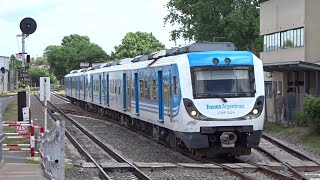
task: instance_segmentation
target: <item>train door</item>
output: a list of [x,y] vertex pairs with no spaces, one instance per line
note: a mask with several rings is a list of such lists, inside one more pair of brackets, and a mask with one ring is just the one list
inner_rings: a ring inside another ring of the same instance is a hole
[[100,73],[99,78],[99,102],[101,105],[102,101],[102,78]]
[[106,94],[107,94],[106,97],[106,103],[109,107],[109,94],[110,90],[109,92],[110,87],[109,78],[109,74],[107,74],[106,77],[106,85],[107,83],[106,87],[107,85]]
[[104,102],[103,104],[105,105],[106,103],[106,83],[105,72],[103,72],[102,83],[102,98]]
[[172,116],[173,118],[172,114],[173,97],[172,95],[173,93],[173,87],[172,72],[173,71],[169,70],[168,85],[168,93],[169,91],[168,96],[168,114],[170,118],[170,121],[172,121]]
[[130,111],[131,109],[131,84],[132,86],[131,79],[131,73],[129,70],[126,75],[127,81],[126,85],[127,87],[127,97],[126,95],[127,102],[126,100],[127,104],[127,111]]
[[126,77],[126,73],[123,73],[123,88],[122,86],[123,89],[122,90],[123,94],[122,92],[123,98],[123,110],[126,111],[127,101],[127,97],[126,96],[127,92],[126,94],[127,87],[127,83],[126,82],[127,78]]
[[86,83],[86,79],[84,75],[83,79],[84,85],[84,90],[83,91],[84,95],[83,99],[85,100],[86,96],[86,89],[87,91]]
[[91,83],[90,81],[91,85],[91,93],[90,91],[91,95],[91,100],[93,103],[94,95],[94,88],[93,75],[91,75]]
[[70,88],[71,86],[70,90],[71,88],[71,94],[70,92],[72,98],[72,89],[73,87],[72,78],[70,78],[70,86],[71,84]]
[[163,96],[163,76],[162,71],[158,71],[158,103],[159,117],[159,121],[162,122],[164,121],[164,111]]
[[81,80],[79,76],[78,81],[78,99],[80,99],[81,85]]
[[134,90],[135,95],[135,99],[136,113],[134,114],[139,115],[139,93],[138,78],[138,73],[134,73],[134,86],[135,92]]

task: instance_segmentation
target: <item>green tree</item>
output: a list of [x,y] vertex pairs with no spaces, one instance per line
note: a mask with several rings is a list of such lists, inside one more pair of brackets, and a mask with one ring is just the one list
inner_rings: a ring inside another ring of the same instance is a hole
[[166,6],[170,13],[163,19],[165,24],[169,23],[173,25],[178,24],[180,28],[171,31],[171,40],[175,41],[180,38],[187,40],[204,41],[230,41],[234,43],[239,50],[250,50],[256,53],[260,52],[262,49],[262,39],[259,34],[259,9],[257,9],[258,4],[258,0],[179,0],[170,0],[166,5]]
[[69,46],[81,44],[90,44],[90,38],[87,36],[81,36],[77,34],[72,34],[68,36],[65,36],[63,37],[61,45],[64,46]]
[[23,63],[17,59],[15,55],[12,54],[10,57],[10,61],[9,66],[10,69],[17,69],[21,67],[21,63]]
[[31,64],[38,66],[43,65],[48,65],[49,64],[47,60],[47,56],[42,56],[44,57],[38,57],[33,60],[35,61],[31,61]]
[[53,74],[49,73],[49,71],[45,69],[41,68],[33,67],[35,68],[30,68],[29,71],[29,77],[32,83],[32,85],[40,86],[39,85],[40,77],[50,77],[50,80],[51,84],[55,84],[57,83],[57,79]]
[[82,36],[75,34],[69,36],[65,36],[62,40],[61,46],[48,46],[45,50],[43,56],[47,58],[49,64],[52,71],[58,79],[61,79],[72,70],[80,68],[80,62],[88,62],[90,65],[94,62],[104,62],[110,60],[110,56],[98,45],[90,42],[90,38],[86,36]]
[[122,44],[119,44],[121,45],[115,47],[115,52],[112,52],[111,58],[115,59],[130,58],[134,57],[138,55],[149,54],[153,52],[165,49],[165,46],[158,40],[157,40],[155,36],[151,33],[142,32],[138,31],[139,32],[130,32],[126,34],[122,40]]

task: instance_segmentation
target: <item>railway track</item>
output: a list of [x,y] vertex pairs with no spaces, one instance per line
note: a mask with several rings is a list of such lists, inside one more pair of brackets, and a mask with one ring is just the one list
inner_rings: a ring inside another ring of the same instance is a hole
[[[79,151],[79,152],[89,160],[97,167],[100,172],[103,179],[131,179],[138,179],[147,180],[151,179],[136,166],[124,158],[116,152],[110,147],[97,138],[90,132],[79,124],[74,120],[68,116],[62,111],[52,103],[48,102],[48,105],[53,108],[48,111],[50,116],[55,120],[60,119],[63,117],[66,121],[66,131],[65,133],[67,137],[71,142]],[[101,148],[99,155],[95,154],[89,147],[95,147],[94,152]],[[60,113],[57,115],[52,111]],[[40,101],[38,96],[35,97]],[[78,137],[81,136],[81,138]]]
[[263,134],[261,143],[260,143],[259,147],[256,148],[256,150],[266,155],[271,158],[274,162],[276,162],[280,164],[296,178],[305,180],[310,179],[303,173],[305,172],[316,171],[320,169],[319,163],[315,160],[308,156],[288,146],[276,139],[272,137],[265,134]]
[[[249,163],[239,159],[235,158],[234,158],[227,163],[218,163],[214,160],[210,160],[196,156],[193,155],[180,149],[176,149],[176,150],[185,155],[197,161],[204,163],[208,163],[213,164],[220,167],[224,170],[229,172],[233,175],[241,178],[242,179],[254,179],[249,176],[241,172],[226,165],[224,164],[229,164],[229,165],[236,161],[236,162],[246,164],[248,164],[255,168],[255,172],[260,172],[268,176],[268,177],[272,177],[278,179],[296,179],[296,178],[288,176],[284,174],[282,174],[274,170],[269,169],[263,166],[256,164]],[[74,115],[87,116],[89,112],[78,112],[70,110],[62,110],[66,113]],[[53,94],[57,97],[66,101],[66,98],[60,95],[57,94]],[[99,115],[92,113],[90,113],[90,117],[94,116],[98,116],[96,117],[99,118]],[[150,139],[152,139],[144,134],[137,132],[140,134]],[[166,144],[159,143],[169,148]],[[111,121],[115,122],[112,120],[111,120]]]

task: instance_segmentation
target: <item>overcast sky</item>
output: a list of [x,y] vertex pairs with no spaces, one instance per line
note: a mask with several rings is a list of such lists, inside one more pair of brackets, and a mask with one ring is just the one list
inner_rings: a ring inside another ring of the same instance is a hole
[[[26,41],[26,51],[33,57],[42,56],[44,48],[50,45],[60,45],[63,36],[74,34],[86,35],[90,37],[91,41],[99,45],[109,54],[113,50],[115,46],[120,44],[122,39],[127,32],[133,32],[137,31],[152,32],[156,37],[161,42],[168,48],[175,46],[174,42],[169,41],[169,31],[175,28],[170,25],[164,27],[163,18],[169,13],[164,6],[168,0],[29,0],[25,1],[17,0],[2,0],[0,7],[0,56],[10,56],[21,51],[21,38],[17,38],[16,35],[21,33],[19,26],[21,20],[26,17],[31,17],[37,21],[38,28],[35,33],[29,36]],[[184,44],[183,39],[177,44]]]

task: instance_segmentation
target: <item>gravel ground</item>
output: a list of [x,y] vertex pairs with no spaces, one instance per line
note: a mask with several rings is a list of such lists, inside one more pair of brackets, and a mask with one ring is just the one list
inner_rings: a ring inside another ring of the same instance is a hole
[[179,168],[179,169],[170,170],[162,171],[156,172],[158,171],[150,172],[145,173],[152,179],[157,180],[161,180],[165,179],[170,180],[192,180],[196,179],[206,180],[220,180],[218,179],[224,180],[226,179],[235,180],[240,178],[229,176],[231,175],[227,172],[223,171],[210,173],[210,172],[199,170]]
[[129,161],[134,162],[159,162],[182,163],[195,163],[197,162],[179,153],[165,147],[143,136],[133,132],[119,125],[95,119],[94,121],[94,125],[92,125],[93,118],[89,118],[85,117],[69,115],[74,119],[80,123],[93,133],[102,141],[112,147],[116,150],[121,154],[125,156]]
[[255,164],[264,163],[272,161],[272,159],[265,155],[254,149],[252,149],[251,155],[244,155],[239,157],[239,159],[240,159],[246,162]]

